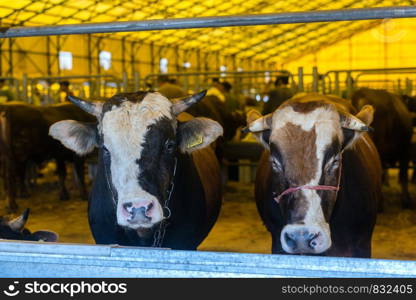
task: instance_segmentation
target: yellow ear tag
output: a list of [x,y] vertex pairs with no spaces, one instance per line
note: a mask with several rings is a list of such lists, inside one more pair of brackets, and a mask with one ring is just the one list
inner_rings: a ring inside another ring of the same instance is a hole
[[190,142],[187,146],[188,149],[202,144],[203,142],[203,137],[204,136],[201,135],[197,136],[194,140]]

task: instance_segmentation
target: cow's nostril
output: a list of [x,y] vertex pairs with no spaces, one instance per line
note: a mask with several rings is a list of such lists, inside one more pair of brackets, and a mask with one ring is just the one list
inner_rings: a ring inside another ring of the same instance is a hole
[[132,213],[132,210],[133,206],[132,202],[128,202],[126,203],[125,204],[124,202],[123,207],[127,212]]
[[296,240],[295,236],[291,233],[286,232],[284,235],[285,240],[288,247],[294,249],[296,246]]
[[315,249],[318,245],[318,239],[319,233],[315,234],[310,234],[309,237],[309,242],[308,244],[310,248]]
[[152,203],[151,203],[147,206],[146,211],[146,212],[151,210],[153,208],[154,204]]

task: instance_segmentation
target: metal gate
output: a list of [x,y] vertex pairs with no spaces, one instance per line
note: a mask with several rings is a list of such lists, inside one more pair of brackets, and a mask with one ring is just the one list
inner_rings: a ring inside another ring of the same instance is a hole
[[0,241],[0,277],[416,277],[416,261],[408,261],[310,256],[276,255],[195,251],[183,251],[164,249],[129,247],[92,245],[43,243],[29,242]]

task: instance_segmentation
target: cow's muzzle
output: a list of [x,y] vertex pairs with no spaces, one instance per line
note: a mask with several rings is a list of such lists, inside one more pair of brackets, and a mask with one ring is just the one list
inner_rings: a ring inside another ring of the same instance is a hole
[[147,204],[136,204],[136,207],[132,202],[128,202],[123,204],[123,209],[126,215],[126,212],[128,216],[126,221],[133,224],[138,223],[142,223],[151,222],[152,216],[151,218],[151,214],[153,207],[153,203],[151,202]]
[[329,232],[329,226],[307,225],[290,224],[285,226],[282,231],[280,238],[283,250],[288,253],[295,254],[317,254],[322,253],[329,249],[331,245],[331,240]]
[[145,228],[150,228],[155,224],[161,221],[163,217],[160,206],[157,200],[140,200],[135,199],[128,201],[124,201],[119,204],[118,215],[117,217],[119,225],[132,228],[132,229]]

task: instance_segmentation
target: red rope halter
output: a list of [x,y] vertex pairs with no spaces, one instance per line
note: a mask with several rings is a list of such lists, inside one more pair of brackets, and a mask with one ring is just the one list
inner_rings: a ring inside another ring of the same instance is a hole
[[301,190],[305,189],[314,190],[321,190],[336,191],[338,192],[340,188],[340,181],[342,170],[342,159],[341,157],[340,164],[340,168],[338,178],[338,182],[337,186],[319,185],[304,185],[295,187],[291,187],[282,192],[281,194],[274,198],[274,200],[278,203],[279,203],[282,197],[288,194]]

